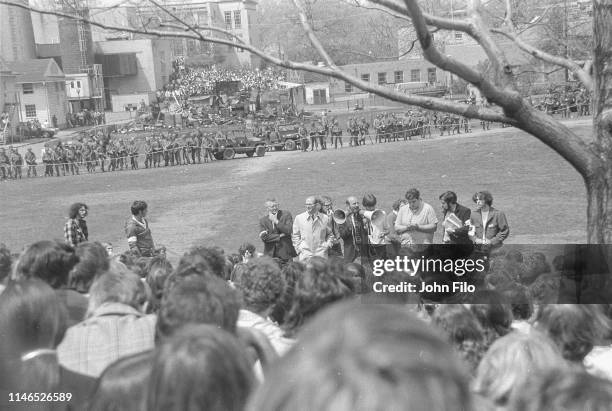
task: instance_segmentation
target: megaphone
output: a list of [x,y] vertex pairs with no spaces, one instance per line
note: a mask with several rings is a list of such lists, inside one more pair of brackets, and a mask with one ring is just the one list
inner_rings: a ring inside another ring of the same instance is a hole
[[339,225],[344,224],[344,223],[346,220],[346,212],[340,209],[335,209],[337,210],[334,210],[332,217],[335,222]]

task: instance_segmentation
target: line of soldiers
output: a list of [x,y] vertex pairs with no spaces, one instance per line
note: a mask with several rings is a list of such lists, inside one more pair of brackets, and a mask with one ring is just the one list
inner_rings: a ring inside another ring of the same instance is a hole
[[209,137],[199,131],[190,133],[180,139],[178,133],[163,135],[156,135],[146,139],[144,148],[145,156],[145,168],[161,167],[163,162],[163,166],[187,165],[191,164],[202,163],[202,159],[206,162],[215,160],[211,150],[214,145],[214,141]]
[[[7,154],[5,148],[0,148],[0,178],[1,180],[22,178],[22,170],[24,159],[15,147],[9,146]],[[30,172],[28,168],[28,177]],[[31,149],[27,151],[31,152]],[[28,156],[26,153],[26,159]]]

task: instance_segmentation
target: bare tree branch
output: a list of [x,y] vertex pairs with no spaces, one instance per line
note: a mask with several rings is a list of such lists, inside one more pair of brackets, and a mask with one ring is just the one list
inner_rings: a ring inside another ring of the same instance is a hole
[[[447,30],[455,30],[471,34],[471,28],[469,22],[464,20],[443,18],[426,13],[422,13],[423,17],[425,20],[426,24],[432,26]],[[392,0],[371,0],[372,3],[377,4],[404,16],[411,17],[409,9],[402,5]]]
[[544,52],[530,45],[515,34],[505,30],[495,29],[491,29],[492,32],[503,35],[514,42],[520,49],[536,58],[540,60],[566,68],[576,75],[589,92],[593,90],[593,81],[591,75],[577,64],[577,63],[571,60]]
[[311,26],[306,15],[306,11],[300,1],[301,0],[293,0],[293,2],[298,11],[301,23],[310,41],[317,51],[323,58],[328,66],[332,68],[337,68],[337,67],[333,60],[329,55],[313,31]]

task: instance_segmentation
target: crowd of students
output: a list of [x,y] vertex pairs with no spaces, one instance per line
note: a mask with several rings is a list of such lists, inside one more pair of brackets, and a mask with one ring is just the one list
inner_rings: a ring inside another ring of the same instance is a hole
[[190,97],[218,94],[217,87],[220,83],[238,81],[241,83],[242,91],[248,91],[252,89],[266,90],[279,89],[278,81],[285,81],[285,76],[282,72],[269,68],[263,69],[237,68],[228,68],[213,66],[209,68],[194,68],[185,66],[183,62],[179,59],[173,63],[173,71],[168,82],[162,89],[157,92],[158,101],[160,102],[173,97],[180,101],[186,101]]
[[[278,264],[278,260],[258,254],[254,245],[243,244],[235,255],[215,247],[202,245],[189,247],[174,266],[160,252],[148,257],[133,250],[116,256],[80,228],[81,238],[74,246],[58,241],[37,241],[16,255],[0,245],[0,277],[4,286],[0,298],[0,408],[95,410],[332,410],[336,411],[371,410],[612,410],[612,304],[556,305],[549,294],[528,293],[509,278],[532,284],[538,280],[532,273],[543,274],[547,281],[564,281],[558,258],[551,264],[538,253],[498,252],[493,259],[476,293],[460,293],[442,305],[414,294],[379,295],[371,292],[373,280],[396,285],[416,278],[398,271],[374,278],[367,265],[332,257],[317,257]],[[126,235],[139,238],[150,232],[140,206]],[[85,219],[87,207],[80,203],[71,217]]]

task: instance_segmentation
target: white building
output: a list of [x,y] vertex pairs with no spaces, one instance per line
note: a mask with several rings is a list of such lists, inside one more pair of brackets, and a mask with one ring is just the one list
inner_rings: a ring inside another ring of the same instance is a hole
[[16,74],[16,91],[21,121],[27,121],[36,119],[42,124],[53,124],[54,115],[60,128],[66,124],[67,102],[65,86],[65,75],[53,59],[33,59],[7,63],[8,68]]

